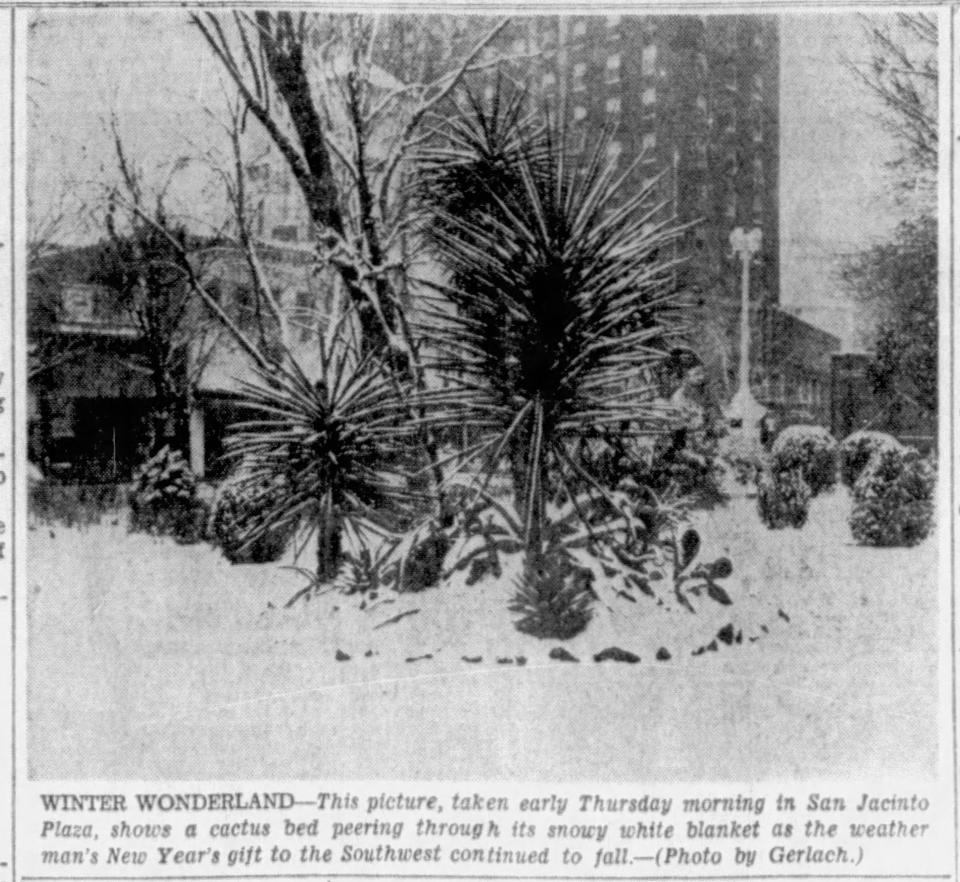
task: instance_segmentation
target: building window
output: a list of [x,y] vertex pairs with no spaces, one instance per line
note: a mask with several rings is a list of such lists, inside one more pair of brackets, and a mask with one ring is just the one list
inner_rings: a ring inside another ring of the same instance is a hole
[[616,30],[619,26],[622,19],[622,15],[607,15],[606,18],[606,23],[608,28],[612,31]]
[[554,73],[550,72],[544,74],[542,80],[542,87],[545,89],[550,89],[556,86],[556,77]]
[[709,186],[705,184],[700,184],[697,189],[698,199],[701,206],[706,206],[709,199]]
[[656,72],[657,52],[657,48],[655,44],[651,44],[643,48],[641,55],[641,68],[643,76],[654,76]]
[[642,104],[645,106],[651,106],[656,103],[657,99],[656,89],[653,87],[647,87],[642,94]]
[[647,153],[655,150],[657,142],[656,133],[652,132],[648,132],[642,136],[641,148],[642,152]]
[[704,141],[698,141],[695,148],[695,164],[698,169],[705,170],[708,166],[708,144]]
[[606,102],[606,111],[608,115],[619,115],[621,112],[621,97],[614,97],[608,98]]
[[619,83],[620,79],[621,57],[619,53],[615,53],[607,58],[606,67],[606,83],[613,84]]
[[587,111],[585,107],[581,106],[575,106],[573,112],[573,118],[574,122],[581,122],[585,119],[587,115]]
[[574,91],[584,91],[586,87],[585,82],[586,68],[586,64],[581,62],[573,64],[572,79],[572,87]]
[[580,38],[585,37],[587,28],[586,20],[580,19],[573,23],[572,33],[575,38]]
[[696,53],[696,63],[702,75],[706,75],[708,71],[708,59],[705,52],[700,51]]

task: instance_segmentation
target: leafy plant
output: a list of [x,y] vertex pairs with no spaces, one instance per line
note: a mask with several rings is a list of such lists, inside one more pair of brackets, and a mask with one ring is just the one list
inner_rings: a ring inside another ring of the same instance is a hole
[[729,605],[733,603],[726,590],[719,584],[719,580],[729,577],[734,570],[729,558],[722,557],[710,563],[693,565],[701,547],[701,540],[698,532],[693,529],[686,529],[679,537],[672,540],[670,546],[673,556],[672,566],[674,594],[679,603],[693,613],[694,608],[687,595],[691,594],[698,597],[704,593],[711,599],[722,605]]
[[194,523],[196,508],[197,481],[186,460],[180,452],[165,446],[149,459],[135,472],[129,495],[131,531],[147,532],[157,535],[188,535]]
[[885,433],[874,431],[856,431],[840,442],[840,475],[842,483],[852,488],[866,467],[879,452],[892,449],[904,449],[898,440],[892,436]]
[[781,529],[787,527],[801,528],[806,522],[809,512],[809,507],[812,494],[800,468],[794,468],[777,471],[766,470],[762,472],[757,485],[757,499],[758,511],[762,522],[770,529]]
[[778,435],[771,448],[770,461],[770,472],[777,473],[799,470],[813,497],[831,488],[836,484],[839,461],[839,446],[827,429],[812,425],[794,425],[786,428]]
[[849,523],[855,540],[863,544],[877,546],[914,546],[929,535],[933,525],[936,472],[934,466],[911,448],[889,448],[877,452],[854,485],[853,496],[854,503]]

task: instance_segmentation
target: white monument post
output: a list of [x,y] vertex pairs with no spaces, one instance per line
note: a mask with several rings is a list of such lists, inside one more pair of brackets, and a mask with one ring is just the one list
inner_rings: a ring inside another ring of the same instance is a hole
[[727,421],[735,426],[739,422],[741,434],[748,438],[759,438],[759,423],[767,410],[754,398],[750,388],[749,344],[750,340],[749,305],[750,266],[754,255],[761,249],[762,234],[760,228],[754,228],[748,231],[741,227],[737,227],[731,232],[729,240],[734,253],[739,256],[742,262],[741,293],[740,350],[738,388],[727,409]]

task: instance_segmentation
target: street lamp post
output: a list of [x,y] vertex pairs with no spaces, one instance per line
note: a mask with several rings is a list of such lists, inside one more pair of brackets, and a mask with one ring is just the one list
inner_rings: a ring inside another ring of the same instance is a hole
[[729,240],[734,254],[740,257],[742,264],[741,288],[740,348],[738,388],[731,401],[727,411],[728,421],[734,426],[739,425],[743,434],[748,436],[759,435],[759,422],[765,413],[765,409],[754,397],[750,388],[749,342],[750,338],[749,304],[750,266],[755,254],[761,249],[762,234],[760,228],[754,228],[748,231],[738,226],[730,235]]

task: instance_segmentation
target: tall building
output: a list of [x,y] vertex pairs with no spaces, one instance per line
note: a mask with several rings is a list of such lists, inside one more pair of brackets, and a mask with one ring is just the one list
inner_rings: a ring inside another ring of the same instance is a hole
[[[626,194],[648,185],[663,204],[662,215],[690,225],[677,245],[678,281],[692,299],[695,332],[691,335],[704,361],[719,371],[727,395],[734,389],[739,326],[739,270],[729,244],[729,235],[736,226],[762,228],[764,245],[752,269],[752,300],[757,311],[779,304],[778,139],[779,50],[776,18],[765,16],[542,16],[514,20],[489,51],[510,58],[505,67],[519,83],[566,118],[573,153],[589,151],[601,132],[609,133],[608,153],[626,170],[633,166],[622,186]],[[486,95],[492,95],[495,67],[485,72]],[[759,339],[753,340],[753,352],[763,352]],[[469,35],[475,38],[483,29],[478,24]]]

